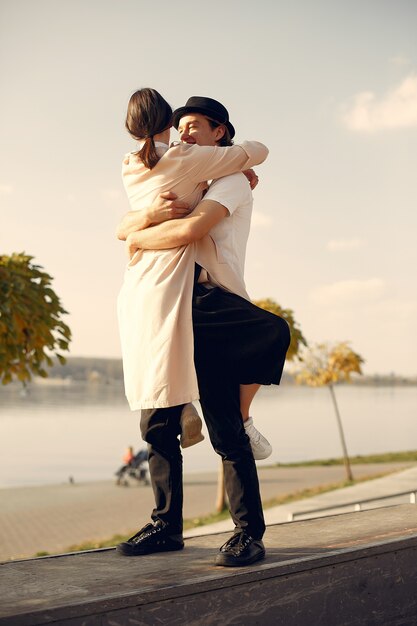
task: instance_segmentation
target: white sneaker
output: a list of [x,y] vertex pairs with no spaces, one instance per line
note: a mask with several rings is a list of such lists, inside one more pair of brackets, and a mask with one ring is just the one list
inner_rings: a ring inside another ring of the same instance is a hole
[[253,423],[253,418],[249,417],[247,421],[244,422],[245,431],[249,438],[253,454],[255,460],[260,460],[268,458],[272,453],[272,447],[268,441],[256,428]]

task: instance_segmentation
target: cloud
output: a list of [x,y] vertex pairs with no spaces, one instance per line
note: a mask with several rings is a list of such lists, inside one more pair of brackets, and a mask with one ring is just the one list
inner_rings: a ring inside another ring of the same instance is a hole
[[353,239],[339,240],[330,240],[326,246],[329,251],[347,251],[357,249],[362,247],[365,245],[365,241],[359,238],[351,238]]
[[386,285],[384,280],[380,278],[371,278],[363,280],[346,280],[316,287],[312,292],[312,297],[316,304],[327,306],[335,306],[340,305],[344,306],[357,303],[362,305],[379,299],[384,294]]
[[394,66],[401,67],[403,67],[411,64],[410,59],[404,56],[404,55],[399,54],[389,59],[389,63]]
[[372,133],[380,130],[417,127],[417,75],[410,75],[402,81],[402,83],[378,99],[372,91],[365,91],[356,95],[349,106],[345,106],[342,115],[343,123],[352,131]]
[[256,228],[260,228],[268,226],[272,224],[273,223],[273,219],[268,215],[264,213],[258,211],[254,211],[252,214],[251,226]]
[[0,195],[10,195],[13,193],[14,189],[12,185],[6,184],[0,184]]

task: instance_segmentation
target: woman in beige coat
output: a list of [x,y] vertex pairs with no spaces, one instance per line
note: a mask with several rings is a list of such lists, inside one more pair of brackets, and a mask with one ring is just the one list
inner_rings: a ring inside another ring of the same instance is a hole
[[[193,340],[191,303],[195,262],[199,264],[209,273],[211,282],[248,299],[242,279],[226,264],[217,258],[216,247],[210,236],[206,235],[201,241],[165,250],[138,250],[127,266],[124,282],[118,300],[118,310],[123,359],[126,396],[132,410],[175,406],[192,402],[199,397],[193,357]],[[144,212],[144,227],[149,225],[148,209],[161,192],[171,191],[193,208],[199,203],[209,180],[247,169],[262,162],[268,154],[267,148],[258,142],[248,142],[230,147],[204,146],[181,144],[168,148],[172,113],[171,107],[154,89],[143,89],[134,93],[129,101],[126,124],[129,133],[140,142],[138,151],[127,154],[123,163],[123,179],[132,210]]]

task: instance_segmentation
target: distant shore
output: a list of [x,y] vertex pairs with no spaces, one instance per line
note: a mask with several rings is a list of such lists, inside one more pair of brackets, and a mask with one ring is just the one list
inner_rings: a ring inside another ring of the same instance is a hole
[[[123,371],[121,359],[93,357],[67,357],[66,364],[60,365],[55,359],[53,367],[48,369],[48,378],[35,378],[33,383],[44,385],[55,385],[59,384],[68,385],[74,382],[103,383],[101,384],[123,383]],[[356,385],[383,386],[417,386],[417,376],[405,376],[394,373],[378,374],[354,376],[350,384]],[[295,385],[294,377],[285,371],[281,383],[283,385]],[[17,386],[21,383],[12,383]],[[343,385],[348,383],[339,383]]]

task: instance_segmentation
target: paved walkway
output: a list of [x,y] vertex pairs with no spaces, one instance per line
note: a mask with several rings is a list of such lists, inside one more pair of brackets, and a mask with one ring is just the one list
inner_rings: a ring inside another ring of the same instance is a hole
[[[0,489],[0,560],[33,556],[39,552],[57,553],[66,551],[72,545],[89,540],[105,540],[117,533],[130,534],[149,521],[149,515],[153,506],[153,494],[151,488],[142,486],[118,487],[111,481],[6,489]],[[317,486],[326,485],[344,480],[344,469],[341,465],[331,467],[259,468],[262,497],[264,501]],[[216,473],[187,475],[184,482],[184,517],[188,519],[211,513],[214,509],[217,485]],[[400,470],[412,464],[385,464],[359,465],[353,467],[355,478],[367,477],[384,472]],[[268,523],[287,520],[288,507],[276,507],[266,511]],[[399,473],[397,477],[383,479],[393,492],[403,490],[404,482]],[[365,483],[349,489],[361,489],[368,494],[375,492],[377,482],[372,480],[367,488]],[[417,468],[411,471],[412,475],[413,485],[417,489]],[[217,532],[219,527],[204,527],[206,531]],[[196,534],[202,534],[202,527],[196,529]],[[315,497],[311,508],[317,506]],[[231,522],[224,522],[227,530]],[[306,507],[307,501],[302,500],[302,506]]]

